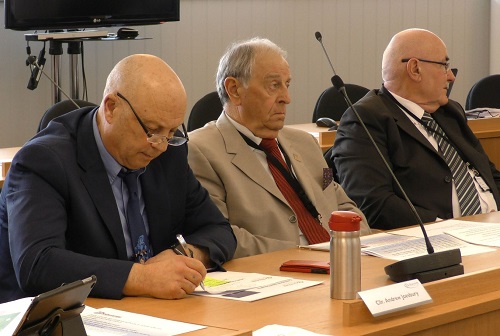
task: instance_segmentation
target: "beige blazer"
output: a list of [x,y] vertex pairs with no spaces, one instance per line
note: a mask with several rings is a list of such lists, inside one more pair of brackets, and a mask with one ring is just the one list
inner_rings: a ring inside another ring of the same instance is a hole
[[[299,242],[299,229],[295,214],[278,188],[272,176],[263,166],[254,153],[254,149],[248,146],[226,115],[222,113],[218,120],[190,133],[188,147],[188,161],[196,176],[207,190],[218,207],[231,224],[238,242],[234,258],[243,257],[297,246]],[[354,211],[362,216],[362,234],[368,234],[370,230],[364,216],[352,200],[348,198],[341,186],[334,181],[323,191],[323,169],[328,167],[316,139],[306,132],[285,127],[279,132],[278,141],[290,159],[293,170],[300,183],[322,217],[322,224],[328,230],[328,222],[331,212],[337,210]]]

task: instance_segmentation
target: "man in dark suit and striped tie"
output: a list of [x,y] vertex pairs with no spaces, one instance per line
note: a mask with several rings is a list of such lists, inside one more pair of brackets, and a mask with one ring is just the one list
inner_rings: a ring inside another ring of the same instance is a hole
[[[455,79],[450,67],[450,62],[444,42],[432,32],[421,29],[408,29],[397,34],[392,38],[383,55],[382,64],[383,87],[379,90],[373,90],[355,104],[355,108],[364,122],[424,223],[425,222],[477,214],[497,210],[499,206],[500,173],[489,159],[478,140],[468,126],[463,108],[457,102],[447,99],[447,88]],[[390,229],[417,224],[416,218],[380,157],[352,109],[348,109],[342,118],[331,154],[327,159],[336,167],[339,180],[349,196],[360,206],[372,228]]]

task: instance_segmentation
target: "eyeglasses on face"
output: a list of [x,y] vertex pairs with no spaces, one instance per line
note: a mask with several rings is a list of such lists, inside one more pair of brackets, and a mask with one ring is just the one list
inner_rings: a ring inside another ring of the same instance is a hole
[[[415,58],[416,59],[419,61],[429,63],[441,65],[444,67],[446,74],[450,68],[450,62],[444,62],[428,60],[425,59]],[[413,58],[405,58],[400,61],[402,62],[408,62]]]
[[179,146],[184,144],[189,141],[188,133],[183,122],[182,126],[182,136],[178,136],[174,135],[170,137],[165,136],[152,133],[148,129],[140,118],[131,104],[121,93],[117,92],[117,96],[124,100],[129,106],[140,125],[143,129],[147,136],[147,141],[152,144],[160,144],[166,141],[168,145],[175,146]]

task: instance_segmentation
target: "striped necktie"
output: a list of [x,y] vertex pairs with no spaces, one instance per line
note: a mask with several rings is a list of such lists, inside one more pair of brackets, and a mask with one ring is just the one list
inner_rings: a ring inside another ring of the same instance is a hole
[[472,215],[481,213],[481,208],[478,193],[471,176],[465,163],[456,150],[450,143],[446,135],[442,129],[434,120],[429,113],[425,112],[422,118],[422,120],[427,126],[431,134],[436,140],[439,147],[440,153],[448,165],[452,173],[460,207],[462,216]]
[[[297,216],[300,229],[310,244],[314,244],[329,241],[330,237],[329,233],[324,229],[319,221],[313,217],[299,197],[297,193],[287,181],[279,169],[272,164],[269,159],[267,159],[271,173],[278,187],[289,204]],[[275,139],[263,139],[260,144],[261,147],[277,159],[282,166],[289,170],[284,161]]]

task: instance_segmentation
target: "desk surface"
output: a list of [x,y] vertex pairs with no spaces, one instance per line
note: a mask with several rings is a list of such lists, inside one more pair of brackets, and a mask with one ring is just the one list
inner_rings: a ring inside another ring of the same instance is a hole
[[[88,305],[96,308],[109,307],[175,320],[206,325],[232,330],[255,330],[270,324],[294,325],[319,333],[339,335],[401,335],[412,332],[421,335],[427,335],[428,329],[432,328],[432,335],[447,335],[453,332],[460,334],[494,335],[500,326],[500,269],[498,265],[500,250],[483,254],[463,257],[464,275],[423,284],[435,302],[385,317],[372,318],[362,300],[332,300],[329,296],[329,275],[283,272],[279,271],[279,267],[285,260],[298,259],[329,260],[329,253],[297,249],[291,249],[277,252],[232,260],[224,265],[228,270],[290,276],[301,279],[322,280],[323,284],[309,288],[249,303],[213,298],[190,296],[184,299],[171,301],[148,298],[126,298],[117,301],[91,298],[86,301]],[[384,286],[392,283],[382,269],[395,261],[366,256],[362,256],[362,290]],[[500,223],[500,212],[463,218],[471,220]]]

